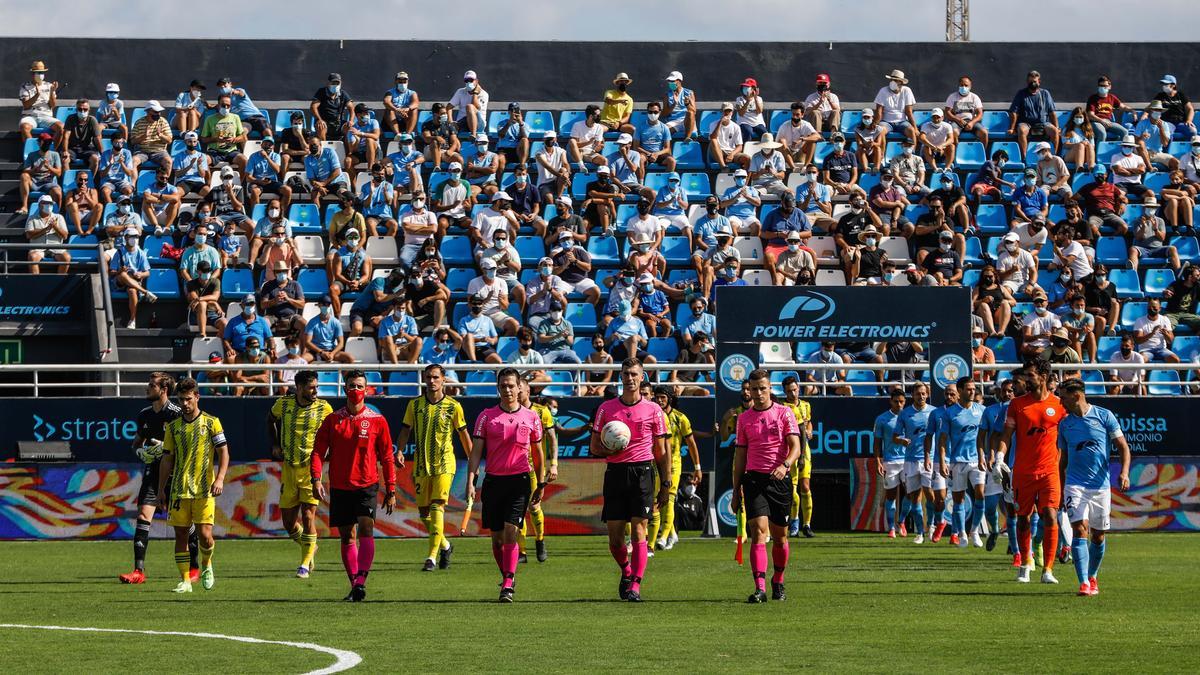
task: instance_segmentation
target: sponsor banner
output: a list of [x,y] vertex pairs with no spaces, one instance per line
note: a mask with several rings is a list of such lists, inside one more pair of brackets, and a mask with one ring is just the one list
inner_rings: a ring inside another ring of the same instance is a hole
[[85,318],[85,313],[92,305],[87,275],[45,275],[14,275],[0,276],[0,322],[57,322],[80,321]]

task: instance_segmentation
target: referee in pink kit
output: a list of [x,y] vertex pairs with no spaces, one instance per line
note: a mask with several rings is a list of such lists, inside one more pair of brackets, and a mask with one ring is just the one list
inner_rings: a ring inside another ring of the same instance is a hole
[[[501,603],[513,603],[519,554],[517,539],[527,508],[540,502],[544,482],[530,493],[530,474],[539,475],[543,453],[539,450],[544,431],[538,415],[518,402],[520,375],[514,368],[503,368],[497,374],[498,405],[485,409],[476,419],[468,468],[467,491],[468,502],[474,501],[476,480],[481,460],[486,456],[487,470],[482,489],[482,525],[491,532],[493,555],[502,575]],[[531,447],[539,448],[538,452],[530,452]]]
[[[665,448],[666,425],[662,409],[654,402],[641,396],[640,389],[644,373],[641,361],[635,358],[626,358],[621,365],[622,395],[601,404],[594,419],[590,441],[590,454],[595,457],[606,457],[608,464],[604,479],[602,518],[607,524],[610,551],[621,570],[619,593],[620,599],[632,602],[641,602],[640,590],[646,567],[648,554],[646,525],[654,503],[652,462],[657,463],[661,481],[657,501],[660,508],[666,505],[672,490],[670,457]],[[604,425],[613,420],[624,422],[631,431],[629,443],[623,450],[613,452],[600,441]],[[625,526],[630,525],[632,553],[627,552],[625,542]]]
[[772,540],[772,600],[785,600],[784,574],[789,554],[787,527],[792,501],[792,488],[788,473],[802,455],[798,424],[792,411],[788,406],[777,404],[771,400],[769,372],[757,368],[748,376],[752,407],[737,417],[734,464],[732,482],[733,501],[732,510],[737,514],[744,501],[751,546],[751,567],[756,589],[748,599],[748,603],[763,603],[768,600],[765,591],[767,558],[766,543],[768,531]]

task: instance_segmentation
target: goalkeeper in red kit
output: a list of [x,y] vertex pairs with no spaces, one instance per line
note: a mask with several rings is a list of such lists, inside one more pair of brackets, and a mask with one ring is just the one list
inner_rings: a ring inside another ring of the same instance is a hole
[[[373,529],[378,498],[379,471],[377,465],[382,466],[386,493],[384,503],[386,513],[391,514],[395,504],[395,472],[392,454],[392,437],[385,417],[365,405],[366,379],[364,372],[355,370],[345,373],[346,406],[324,418],[315,438],[311,463],[311,476],[314,492],[321,501],[329,501],[329,524],[337,528],[341,541],[341,557],[352,587],[345,601],[362,602],[366,595],[366,581],[372,565],[375,551]],[[322,470],[325,464],[329,465],[330,489],[327,493],[321,482]]]

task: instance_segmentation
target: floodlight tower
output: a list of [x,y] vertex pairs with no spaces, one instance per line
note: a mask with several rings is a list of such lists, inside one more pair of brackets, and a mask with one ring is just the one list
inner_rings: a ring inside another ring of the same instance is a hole
[[946,0],[946,41],[953,43],[959,42],[964,43],[970,41],[969,32],[969,0]]

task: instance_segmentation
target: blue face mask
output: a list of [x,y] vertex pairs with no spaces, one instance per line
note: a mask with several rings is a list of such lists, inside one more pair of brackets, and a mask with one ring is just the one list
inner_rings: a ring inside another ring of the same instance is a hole
[[207,235],[196,235],[195,240],[196,245],[205,245],[207,242]]
[[568,239],[563,241],[561,245],[563,250],[568,250],[572,248],[574,244],[572,240]]
[[1124,155],[1128,156],[1132,154],[1134,149],[1130,147],[1124,146],[1122,147],[1121,148],[1121,153]]
[[260,352],[260,348],[255,346],[256,347],[247,347],[247,354],[251,357],[257,357]]
[[406,93],[408,90],[408,83],[398,83],[396,86],[397,91],[401,93]]
[[982,340],[979,338],[972,338],[972,347],[975,348],[979,348],[982,344]]
[[495,278],[496,274],[496,269],[488,269],[484,271],[484,273],[486,278],[491,279]]
[[960,85],[958,91],[961,96],[966,96],[970,91],[970,86]]
[[331,314],[331,310],[332,312],[331,306],[320,306],[320,315],[324,318],[328,318]]
[[225,94],[232,94],[233,88],[230,86],[224,86],[220,88],[220,93]]
[[735,186],[740,187],[744,187],[746,183],[746,179],[743,177],[735,177],[734,182]]
[[1097,90],[1098,95],[1102,97],[1107,96],[1110,90],[1110,88],[1106,86],[1099,86]]
[[743,96],[750,96],[751,90],[749,87],[742,87],[742,92]]
[[329,93],[335,95],[340,91],[340,85],[329,85],[327,88]]

